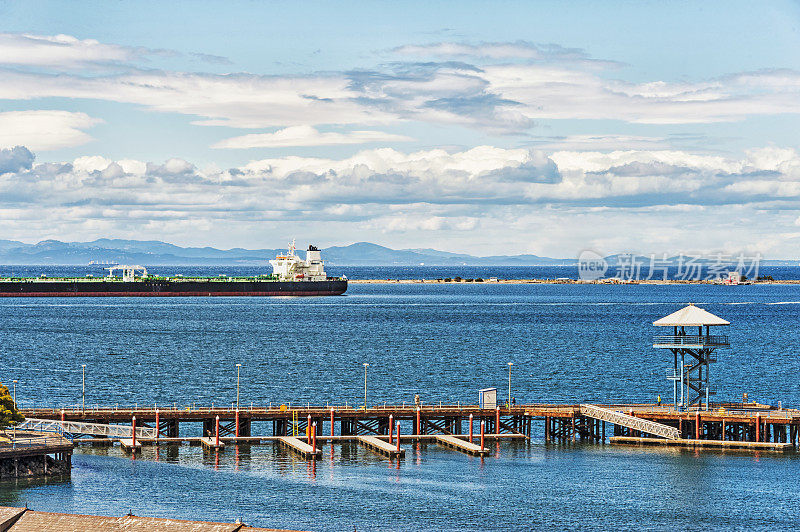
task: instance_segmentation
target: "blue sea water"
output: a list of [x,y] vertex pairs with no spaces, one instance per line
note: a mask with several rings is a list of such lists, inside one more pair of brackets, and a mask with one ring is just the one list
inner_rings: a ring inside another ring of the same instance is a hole
[[[325,265],[327,275],[338,276],[345,275],[352,280],[440,279],[458,277],[465,279],[487,279],[494,277],[501,279],[556,279],[560,278],[579,279],[578,266],[366,266],[345,266]],[[150,273],[165,276],[185,275],[194,276],[242,275],[247,276],[271,273],[272,269],[266,261],[263,266],[156,266],[147,268]],[[98,277],[108,274],[103,265],[69,266],[40,266],[0,265],[0,277],[37,277],[43,274],[50,276],[72,276],[83,277],[87,275]],[[741,272],[751,276],[771,276],[776,280],[800,280],[800,266],[761,266],[755,269],[751,263]],[[610,268],[604,277],[620,276],[624,278],[646,279],[651,276],[648,263],[632,272],[620,273],[619,268]],[[697,274],[703,279],[709,276],[709,269],[691,270],[684,268],[682,273],[677,266],[670,266],[667,270],[668,279],[680,279],[689,270],[688,278],[694,279]],[[662,279],[665,273],[655,268],[651,278]]]
[[[427,402],[476,403],[478,389],[494,385],[506,396],[509,361],[513,362],[512,393],[518,402],[632,402],[671,399],[667,356],[651,347],[654,320],[692,302],[730,321],[731,349],[721,353],[711,375],[720,400],[740,400],[742,392],[758,402],[800,407],[799,357],[800,287],[793,285],[714,286],[710,285],[352,284],[345,296],[321,298],[63,298],[0,299],[0,375],[5,383],[18,378],[17,399],[23,406],[74,405],[81,402],[81,364],[86,364],[86,404],[229,404],[235,400],[236,363],[242,363],[241,390],[243,404],[363,402],[363,363],[368,361],[368,401],[372,404],[412,401],[416,392]],[[125,513],[229,521],[239,518],[257,526],[319,530],[516,530],[550,528],[611,529],[788,529],[800,527],[800,457],[794,455],[702,453],[589,445],[545,446],[539,426],[531,444],[502,444],[484,461],[430,445],[410,446],[410,454],[397,465],[352,445],[324,447],[324,459],[314,467],[270,445],[229,447],[216,457],[191,446],[147,448],[139,460],[126,459],[117,449],[79,448],[70,481],[0,483],[0,505],[25,505],[36,509],[114,515]]]

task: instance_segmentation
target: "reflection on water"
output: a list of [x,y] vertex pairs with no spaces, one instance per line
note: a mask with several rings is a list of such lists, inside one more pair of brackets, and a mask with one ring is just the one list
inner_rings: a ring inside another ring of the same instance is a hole
[[430,444],[409,443],[406,459],[388,460],[352,443],[323,446],[323,460],[306,461],[275,444],[231,445],[218,452],[206,452],[200,446],[178,445],[146,446],[134,461],[115,447],[80,447],[74,456],[72,480],[61,482],[41,481],[1,485],[0,505],[28,505],[37,509],[116,515],[132,510],[136,514],[230,521],[239,517],[254,525],[322,530],[434,529],[443,530],[482,529],[490,525],[498,529],[520,529],[533,527],[632,528],[639,523],[648,528],[791,528],[800,518],[800,483],[795,472],[800,462],[798,455],[698,452],[668,448],[630,448],[587,444],[553,445],[502,442],[491,457],[480,459]]

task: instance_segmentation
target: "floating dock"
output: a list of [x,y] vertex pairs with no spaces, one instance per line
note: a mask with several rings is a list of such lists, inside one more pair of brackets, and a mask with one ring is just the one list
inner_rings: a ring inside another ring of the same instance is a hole
[[483,456],[489,453],[488,449],[475,444],[463,439],[448,435],[436,436],[436,441],[439,445],[457,450],[470,455]]
[[141,443],[137,440],[136,442],[132,439],[128,438],[121,438],[119,440],[121,448],[126,452],[131,453],[135,453],[141,451]]
[[213,450],[219,450],[225,447],[224,442],[214,437],[200,437],[200,443],[204,449]]
[[278,441],[299,455],[306,459],[322,459],[322,452],[320,448],[315,449],[310,445],[297,437],[284,436],[278,438]]
[[794,446],[790,443],[768,442],[751,442],[720,440],[709,440],[687,439],[669,440],[660,438],[615,436],[610,438],[609,443],[613,444],[628,445],[661,446],[673,447],[719,449],[747,451],[764,451],[787,452],[794,450]]
[[405,449],[404,449],[398,445],[393,445],[383,440],[373,436],[358,436],[356,441],[375,452],[392,458],[397,456],[401,457],[405,455]]

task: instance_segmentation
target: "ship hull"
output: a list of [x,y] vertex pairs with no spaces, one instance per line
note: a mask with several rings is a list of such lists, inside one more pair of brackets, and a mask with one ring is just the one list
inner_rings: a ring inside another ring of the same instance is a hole
[[347,288],[347,280],[336,280],[320,281],[269,281],[167,280],[123,282],[119,281],[87,281],[83,280],[47,281],[10,281],[0,282],[0,297],[162,297],[217,296],[270,296],[330,296],[343,294]]

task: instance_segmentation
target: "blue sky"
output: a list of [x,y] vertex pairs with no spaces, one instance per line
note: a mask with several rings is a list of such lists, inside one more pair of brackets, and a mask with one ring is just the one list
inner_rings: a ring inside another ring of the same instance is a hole
[[800,230],[800,52],[800,3],[774,1],[754,8],[745,2],[338,2],[0,2],[0,224],[0,238],[34,242],[42,239],[85,240],[102,237],[156,239],[191,245],[274,247],[293,237],[326,246],[368,240],[396,247],[433,247],[455,251],[573,256],[588,247],[603,252],[743,252],[795,258]]

